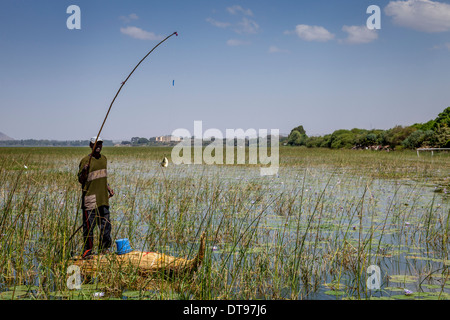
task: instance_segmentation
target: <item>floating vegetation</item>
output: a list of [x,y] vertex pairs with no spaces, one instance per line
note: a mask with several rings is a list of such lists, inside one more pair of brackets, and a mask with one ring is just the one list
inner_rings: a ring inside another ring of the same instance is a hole
[[345,292],[344,291],[334,290],[327,290],[329,291],[325,291],[324,294],[334,296],[341,296],[345,295]]
[[[170,148],[106,148],[102,151],[109,158],[108,178],[116,193],[111,202],[112,235],[115,239],[128,238],[133,249],[145,252],[162,252],[170,256],[192,257],[198,249],[200,234],[206,230],[206,249],[203,264],[195,274],[175,280],[160,273],[143,280],[136,270],[124,270],[106,265],[106,272],[82,277],[81,290],[68,290],[68,269],[72,256],[80,254],[82,249],[81,232],[68,242],[69,238],[81,223],[79,205],[80,187],[75,176],[79,161],[88,148],[0,148],[0,262],[0,299],[75,299],[80,300],[105,299],[331,299],[450,299],[449,258],[449,205],[446,191],[434,192],[437,184],[444,185],[442,179],[450,175],[450,162],[448,156],[418,158],[414,152],[371,153],[335,150],[280,148],[280,169],[277,176],[259,176],[259,165],[169,165],[162,175],[160,160],[170,153]],[[371,264],[380,267],[379,289],[369,290],[366,284],[372,275],[366,272]],[[406,296],[405,289],[413,292]]]
[[404,289],[403,287],[384,287],[384,290],[388,291],[392,291],[394,292],[398,291],[402,291],[403,293]]

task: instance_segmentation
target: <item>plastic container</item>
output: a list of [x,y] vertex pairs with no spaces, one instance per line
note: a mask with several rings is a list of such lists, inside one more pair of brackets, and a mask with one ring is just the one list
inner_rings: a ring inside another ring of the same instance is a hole
[[132,251],[133,251],[127,238],[123,239],[115,240],[117,248],[117,252],[115,252],[119,255],[128,253]]

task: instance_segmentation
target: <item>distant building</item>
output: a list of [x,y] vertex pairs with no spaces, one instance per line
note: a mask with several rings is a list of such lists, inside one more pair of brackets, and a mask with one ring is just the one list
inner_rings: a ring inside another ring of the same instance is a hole
[[177,142],[182,140],[180,139],[182,138],[174,136],[170,135],[165,135],[167,136],[161,136],[155,137],[155,141],[160,142],[169,142],[173,141]]

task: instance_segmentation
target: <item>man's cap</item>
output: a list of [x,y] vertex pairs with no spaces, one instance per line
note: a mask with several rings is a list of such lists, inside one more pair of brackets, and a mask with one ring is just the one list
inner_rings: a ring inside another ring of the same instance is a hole
[[103,139],[100,137],[98,137],[98,140],[97,137],[95,136],[91,138],[90,141],[93,145],[94,144],[96,140],[96,138],[98,143],[99,142],[103,142]]

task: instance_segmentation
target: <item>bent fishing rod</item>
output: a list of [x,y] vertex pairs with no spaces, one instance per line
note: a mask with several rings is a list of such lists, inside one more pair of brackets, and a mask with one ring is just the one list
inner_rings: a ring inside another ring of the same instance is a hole
[[[104,125],[106,121],[112,106],[114,103],[122,88],[134,72],[143,61],[161,44],[174,35],[178,36],[178,32],[175,32],[168,36],[160,42],[147,53],[139,62],[130,73],[126,79],[122,82],[120,87],[113,99],[109,107],[103,122],[97,135],[96,138],[93,148],[94,151],[99,137]],[[91,153],[88,164],[89,166],[92,157],[92,153]]]
[[[92,156],[96,148],[97,143],[98,139],[110,112],[113,105],[117,97],[125,84],[129,79],[134,72],[145,59],[160,45],[168,39],[174,35],[178,36],[178,32],[174,32],[165,38],[152,48],[138,63],[129,74],[126,79],[122,82],[120,87],[114,97],[109,107],[105,117],[96,137],[89,159],[87,167],[89,168],[91,162]],[[70,237],[66,243],[64,247],[68,244],[77,233],[82,227],[82,225],[81,224]]]

